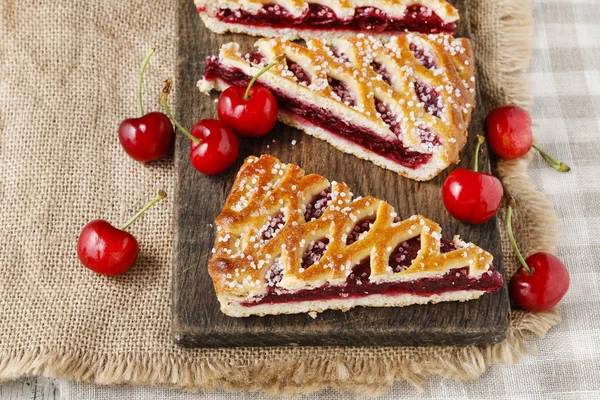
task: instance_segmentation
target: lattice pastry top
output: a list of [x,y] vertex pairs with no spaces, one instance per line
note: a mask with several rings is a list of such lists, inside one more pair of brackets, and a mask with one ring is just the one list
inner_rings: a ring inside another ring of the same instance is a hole
[[[412,178],[422,180],[429,179],[451,164],[458,162],[460,151],[466,142],[467,129],[475,102],[475,82],[472,49],[468,39],[441,34],[434,35],[408,34],[395,37],[385,43],[371,37],[359,34],[356,38],[334,40],[330,44],[318,39],[309,40],[306,46],[278,39],[261,39],[256,44],[258,52],[243,56],[236,42],[222,46],[219,57],[212,60],[249,76],[256,74],[264,64],[283,53],[287,58],[259,78],[259,82],[275,90],[293,96],[294,100],[326,109],[344,122],[361,128],[382,139],[383,145],[365,155],[336,142],[336,138],[324,138],[339,148]],[[420,171],[415,170],[422,165],[411,166],[398,160],[400,150],[430,155]],[[207,92],[216,85],[207,78],[205,69],[205,79],[199,82],[200,89]],[[371,154],[385,148],[390,146],[389,154]],[[279,106],[285,111],[286,104]]]
[[372,7],[381,10],[391,17],[400,18],[404,16],[407,7],[417,5],[425,7],[433,11],[445,22],[453,22],[459,19],[458,11],[446,1],[442,0],[308,0],[195,0],[195,4],[199,8],[215,9],[244,10],[253,13],[257,13],[262,9],[264,5],[277,5],[285,9],[292,17],[296,18],[301,16],[307,12],[310,4],[327,6],[341,19],[351,18],[355,13],[356,9],[362,7]]
[[[492,255],[472,244],[464,243],[456,237],[453,242],[456,249],[445,253],[440,252],[441,228],[434,222],[417,215],[400,221],[390,204],[372,197],[354,198],[348,187],[342,183],[329,182],[323,177],[315,174],[305,175],[301,168],[292,164],[284,164],[272,156],[248,157],[238,175],[223,210],[216,220],[217,234],[209,269],[219,296],[249,297],[265,293],[270,285],[284,290],[297,290],[318,287],[325,284],[342,285],[355,266],[370,257],[370,282],[409,281],[424,278],[441,276],[457,268],[468,267],[470,277],[477,277],[488,271],[493,259]],[[395,270],[389,263],[391,252],[404,242],[420,236],[420,249],[411,264]],[[355,228],[368,221],[371,228],[357,236]]]

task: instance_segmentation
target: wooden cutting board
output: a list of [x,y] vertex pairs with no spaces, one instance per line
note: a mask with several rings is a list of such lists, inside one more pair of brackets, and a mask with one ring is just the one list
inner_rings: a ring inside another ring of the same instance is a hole
[[[264,346],[283,345],[344,345],[357,346],[483,344],[499,342],[505,337],[508,325],[509,303],[506,288],[473,301],[397,308],[357,308],[347,312],[331,311],[321,313],[315,320],[307,315],[293,315],[239,318],[228,317],[221,312],[207,268],[214,240],[213,221],[221,210],[239,168],[246,156],[270,154],[284,162],[298,164],[308,173],[319,173],[330,180],[342,181],[349,185],[355,195],[371,195],[388,201],[403,218],[419,213],[439,223],[444,237],[450,239],[455,233],[494,254],[494,266],[502,272],[502,256],[496,219],[476,226],[460,223],[446,212],[442,202],[441,187],[451,168],[429,182],[419,183],[337,150],[328,144],[279,123],[272,132],[264,137],[241,139],[240,155],[235,166],[217,176],[206,176],[196,171],[189,162],[189,141],[179,134],[175,151],[176,176],[177,182],[174,213],[173,296],[173,319],[172,332],[175,342],[186,347]],[[216,35],[204,27],[197,14],[192,0],[178,0],[178,42],[176,86],[177,100],[177,116],[182,125],[190,128],[199,119],[216,117],[216,93],[209,97],[199,92],[195,83],[200,79],[206,56],[218,54],[221,44],[236,40],[245,49],[250,49],[256,38],[235,34]],[[472,166],[473,137],[483,131],[483,116],[479,106],[473,114],[468,143],[463,150],[460,166]],[[453,3],[459,10],[461,17],[455,36],[469,36],[466,0],[458,0]],[[486,148],[480,158],[480,169],[489,173],[491,165]]]

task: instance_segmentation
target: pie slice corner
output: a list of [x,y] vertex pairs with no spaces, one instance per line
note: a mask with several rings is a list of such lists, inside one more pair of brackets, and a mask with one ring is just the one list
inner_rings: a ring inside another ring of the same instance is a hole
[[322,1],[288,0],[257,1],[253,0],[194,0],[197,10],[206,27],[217,33],[234,32],[266,37],[279,37],[289,40],[303,39],[308,40],[313,38],[330,39],[335,37],[354,36],[358,33],[365,33],[382,37],[397,35],[406,31],[425,33],[454,33],[455,23],[459,18],[458,11],[446,0],[373,0],[366,2],[347,0]]
[[466,142],[467,130],[475,103],[476,94],[472,48],[469,40],[444,34],[435,35],[407,34],[394,37],[385,42],[373,37],[359,34],[356,38],[336,39],[330,42],[317,39],[309,40],[305,46],[280,39],[262,39],[255,43],[256,51],[243,54],[237,42],[223,45],[218,55],[208,57],[198,88],[207,94],[211,89],[223,90],[232,85],[245,86],[266,64],[280,55],[286,55],[278,64],[259,77],[258,83],[270,89],[277,99],[279,106],[279,119],[284,123],[325,141],[342,151],[372,162],[409,178],[422,181],[431,179],[450,165],[459,162],[459,154]]
[[402,220],[388,203],[369,196],[355,198],[347,186],[315,174],[306,175],[298,165],[282,163],[272,156],[246,158],[222,211],[216,219],[216,241],[208,268],[223,312],[233,317],[256,315],[312,313],[331,309],[345,311],[359,306],[378,307],[393,307],[449,301],[467,301],[501,289],[504,277],[492,266],[493,256],[484,250],[455,236],[451,241],[442,238],[440,225],[418,214]]

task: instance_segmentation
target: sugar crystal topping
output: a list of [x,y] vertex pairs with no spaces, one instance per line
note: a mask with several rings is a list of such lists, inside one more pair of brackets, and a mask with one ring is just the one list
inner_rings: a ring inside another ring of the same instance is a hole
[[[440,244],[441,237],[439,225],[418,215],[402,220],[389,204],[369,196],[355,199],[347,186],[341,183],[330,183],[320,175],[306,175],[298,166],[291,164],[284,165],[271,156],[249,157],[239,172],[222,213],[216,218],[217,236],[209,270],[218,290],[240,295],[251,293],[263,293],[270,288],[290,289],[325,284],[343,284],[356,265],[370,258],[370,281],[409,280],[422,277],[443,275],[452,269],[466,267],[470,276],[477,276],[487,271],[493,256],[476,246],[454,239],[455,250],[444,252]],[[244,183],[256,179],[256,188],[242,210],[234,209],[242,196],[247,196]],[[420,245],[416,254],[408,254],[403,243],[416,239]],[[283,177],[273,171],[284,170]],[[307,208],[311,217],[306,219]]]
[[[266,62],[281,54],[287,57],[265,74],[291,80],[304,89],[317,93],[325,99],[336,102],[368,119],[381,126],[381,132],[401,140],[404,145],[416,151],[431,153],[442,147],[456,158],[464,142],[465,133],[475,101],[475,86],[473,76],[473,67],[469,61],[473,56],[467,39],[456,39],[446,34],[433,34],[427,35],[410,33],[392,38],[386,43],[360,33],[355,38],[337,39],[329,43],[316,39],[308,41],[306,46],[274,38],[260,40],[255,44],[261,57],[248,55],[245,60],[258,70]],[[227,57],[235,57],[231,50],[224,47]]]

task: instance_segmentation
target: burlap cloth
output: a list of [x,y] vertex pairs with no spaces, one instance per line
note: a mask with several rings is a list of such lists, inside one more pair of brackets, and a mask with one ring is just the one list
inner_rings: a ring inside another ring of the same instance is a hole
[[[371,394],[383,391],[395,380],[404,379],[418,385],[433,374],[464,380],[476,379],[492,364],[515,362],[560,319],[555,312],[540,314],[513,312],[508,338],[502,344],[481,347],[373,348],[263,348],[183,350],[171,343],[171,296],[172,209],[168,202],[157,206],[131,228],[143,247],[136,268],[118,279],[100,276],[80,267],[74,250],[79,229],[89,220],[100,217],[118,224],[124,222],[161,187],[172,196],[175,181],[172,157],[149,165],[136,164],[120,148],[116,133],[120,119],[137,114],[135,97],[139,62],[153,44],[158,50],[147,72],[144,97],[147,110],[159,109],[158,96],[163,78],[175,74],[176,2],[168,0],[51,1],[1,0],[0,5],[0,317],[0,380],[38,374],[106,384],[124,383],[167,385],[195,389],[222,387],[229,390],[262,390],[273,393],[304,393],[327,387]],[[484,109],[507,101],[528,105],[527,84],[517,75],[526,69],[530,55],[531,5],[523,0],[472,1],[471,17]],[[525,173],[530,158],[500,164],[506,190],[519,198],[521,205],[516,216],[516,233],[524,252],[555,250],[557,224],[551,203],[532,188]],[[509,274],[517,267],[507,240],[503,240],[504,262]]]

